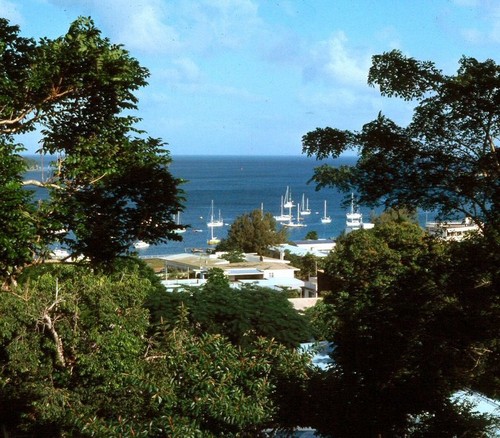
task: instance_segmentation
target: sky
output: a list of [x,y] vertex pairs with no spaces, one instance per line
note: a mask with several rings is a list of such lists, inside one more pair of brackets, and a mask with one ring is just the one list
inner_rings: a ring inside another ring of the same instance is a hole
[[[97,27],[112,43],[121,44],[150,72],[149,85],[137,92],[139,107],[136,115],[141,118],[139,128],[167,143],[172,155],[301,155],[302,136],[319,127],[358,130],[381,112],[399,124],[405,125],[411,120],[412,106],[409,102],[381,97],[377,89],[367,85],[367,76],[373,55],[396,49],[413,58],[432,61],[447,74],[456,73],[459,59],[464,55],[483,60],[490,58],[500,63],[500,0],[128,0],[0,0],[0,15],[21,27],[21,36],[56,38],[65,34],[73,21],[80,16],[91,17]],[[29,152],[34,152],[38,147],[36,137],[30,137],[25,140]]]

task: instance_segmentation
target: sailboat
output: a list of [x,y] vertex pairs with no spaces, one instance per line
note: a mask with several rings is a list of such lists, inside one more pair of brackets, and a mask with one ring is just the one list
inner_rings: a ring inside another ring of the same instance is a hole
[[298,221],[294,222],[291,214],[291,207],[289,207],[290,215],[290,219],[288,223],[282,224],[287,227],[304,227],[307,225],[300,221],[300,207],[301,206],[297,205],[297,220]]
[[351,197],[351,207],[350,211],[346,215],[346,231],[349,232],[355,230],[361,229],[363,225],[362,222],[362,215],[359,211],[357,207],[354,207],[354,196],[352,192]]
[[[214,218],[214,206],[213,201],[212,199],[211,210],[210,219],[207,223],[207,224],[210,229],[210,238],[206,242],[210,245],[215,245],[219,243],[220,239],[214,236],[214,232],[213,231],[214,227],[219,227],[223,225],[222,219],[216,220]],[[220,211],[219,214],[220,216]]]
[[327,202],[328,201],[324,200],[324,214],[322,218],[321,219],[321,223],[326,224],[331,223],[332,219],[327,214]]
[[220,239],[218,237],[214,236],[213,228],[215,227],[211,226],[210,227],[210,237],[207,241],[208,245],[215,245],[219,243],[220,243]]
[[175,233],[180,234],[185,232],[186,230],[186,228],[182,227],[182,225],[180,223],[180,211],[178,211],[176,217],[176,225],[180,226],[174,230]]
[[207,221],[207,226],[212,227],[220,227],[224,225],[220,210],[219,211],[219,215],[218,219],[215,219],[214,216],[214,204],[212,199],[211,206],[211,210],[210,219],[208,223]]
[[283,196],[281,196],[280,207],[280,215],[276,216],[274,216],[274,219],[279,222],[290,221],[291,217],[289,214],[284,214],[284,200]]
[[306,200],[304,194],[302,195],[302,199],[301,206],[300,215],[305,216],[305,215],[309,215],[311,214],[311,210],[309,209],[308,202],[308,197]]
[[284,201],[283,206],[286,208],[290,208],[294,206],[293,199],[292,201],[291,195],[291,191],[289,187],[290,186],[287,186],[284,198]]

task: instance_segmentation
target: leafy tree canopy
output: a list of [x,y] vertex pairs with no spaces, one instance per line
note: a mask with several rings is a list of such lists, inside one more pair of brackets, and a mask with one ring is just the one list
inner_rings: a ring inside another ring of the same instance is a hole
[[262,287],[246,286],[236,289],[231,288],[221,269],[214,268],[210,270],[207,283],[202,286],[194,288],[188,292],[158,293],[148,299],[147,306],[151,312],[155,321],[161,320],[171,324],[176,322],[184,308],[187,312],[187,318],[193,328],[201,333],[215,333],[223,335],[236,345],[244,347],[253,343],[256,338],[261,337],[271,338],[288,347],[298,347],[301,342],[307,342],[310,337],[310,329],[306,319],[293,308],[285,293]]
[[306,240],[317,240],[319,239],[317,231],[313,230],[309,231],[308,231],[305,237]]
[[387,207],[416,207],[439,212],[443,218],[457,213],[473,218],[479,224],[491,224],[499,222],[500,178],[499,151],[497,143],[500,132],[500,68],[492,59],[482,62],[466,57],[461,58],[456,75],[446,75],[431,62],[418,61],[395,51],[374,56],[368,79],[370,85],[379,87],[382,95],[414,101],[415,107],[412,122],[406,127],[399,126],[383,114],[363,126],[360,131],[351,131],[328,127],[319,128],[303,136],[303,152],[319,159],[338,156],[347,150],[357,150],[360,157],[355,167],[333,168],[327,164],[316,168],[313,179],[319,187],[334,186],[346,192],[358,191],[360,202],[369,205],[383,204]]
[[[171,159],[161,140],[148,137],[134,127],[138,119],[132,115],[138,102],[134,92],[145,85],[149,73],[121,47],[102,37],[100,32],[89,18],[79,18],[70,27],[66,35],[52,40],[45,37],[39,41],[21,37],[17,26],[10,26],[7,20],[0,18],[0,142],[1,170],[0,175],[1,211],[10,210],[12,230],[1,231],[0,238],[6,250],[0,254],[3,277],[32,261],[34,255],[40,255],[44,246],[57,241],[69,248],[74,255],[83,255],[95,264],[109,265],[117,255],[128,251],[131,243],[137,239],[154,242],[180,238],[175,232],[174,214],[182,208],[182,193],[178,187],[181,181],[173,177],[168,170]],[[40,153],[56,155],[51,178],[45,181],[19,181],[23,168],[17,157],[25,148],[14,143],[15,135],[35,130],[42,132]],[[22,185],[43,186],[51,196],[34,210]]]
[[277,229],[277,223],[272,214],[268,212],[262,212],[259,208],[249,213],[246,213],[240,216],[232,223],[227,236],[217,247],[217,250],[224,251],[238,250],[244,252],[262,254],[270,247],[287,241],[287,232],[285,228]]
[[230,342],[223,336],[214,332],[200,334],[191,329],[185,312],[179,312],[178,322],[152,324],[149,313],[143,304],[147,296],[161,293],[144,274],[144,266],[130,262],[121,266],[121,272],[105,276],[85,267],[59,264],[48,264],[24,270],[17,286],[0,293],[0,426],[5,436],[142,436],[146,437],[227,436],[256,436],[266,427],[278,427],[286,416],[289,403],[284,399],[289,382],[299,386],[307,377],[307,357],[270,339],[256,338],[243,349]]
[[[371,230],[361,230],[339,237],[335,250],[327,258],[325,270],[332,279],[331,288],[321,312],[329,314],[330,333],[321,333],[336,345],[332,357],[335,365],[323,384],[331,390],[321,404],[330,407],[318,416],[318,428],[336,436],[405,436],[426,417],[430,423],[425,427],[442,427],[442,436],[450,436],[457,424],[451,421],[452,417],[458,418],[458,406],[450,406],[450,396],[457,390],[490,386],[489,394],[498,393],[498,368],[495,363],[498,356],[498,302],[499,268],[485,272],[481,264],[492,265],[499,257],[484,248],[481,262],[471,260],[472,252],[467,257],[464,245],[449,245],[429,237],[419,226],[410,222],[394,221],[380,224]],[[467,250],[484,246],[471,240],[467,244]],[[474,423],[461,424],[463,434]]]

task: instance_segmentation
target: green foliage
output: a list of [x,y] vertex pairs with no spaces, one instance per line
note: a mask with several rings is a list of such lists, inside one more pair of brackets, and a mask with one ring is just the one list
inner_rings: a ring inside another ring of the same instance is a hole
[[[149,73],[121,47],[110,43],[88,18],[79,18],[70,27],[66,35],[53,40],[44,38],[37,42],[19,36],[19,29],[0,18],[0,61],[2,76],[0,83],[0,149],[2,170],[0,174],[1,210],[11,210],[11,229],[1,239],[6,252],[0,256],[2,279],[30,262],[35,254],[43,255],[43,246],[60,241],[75,254],[87,257],[93,264],[110,267],[117,256],[127,252],[132,242],[137,239],[153,242],[181,239],[175,231],[174,214],[182,209],[182,191],[177,187],[183,182],[169,173],[170,156],[161,140],[147,137],[134,126],[140,120],[131,115],[137,104],[134,92],[145,85]],[[41,152],[55,155],[59,158],[53,164],[53,179],[32,183],[50,190],[50,198],[33,208],[29,192],[22,192],[20,177],[24,169],[17,156],[24,148],[12,144],[12,136],[37,129],[42,133]],[[64,236],[55,232],[62,229],[68,231]]]
[[58,435],[55,431],[72,430],[84,419],[98,414],[104,417],[115,412],[127,413],[127,388],[133,386],[133,380],[140,371],[144,337],[148,326],[148,312],[141,306],[150,285],[132,272],[123,272],[121,279],[93,275],[85,269],[71,266],[55,265],[45,267],[46,272],[28,280],[17,289],[0,295],[0,355],[2,366],[0,397],[0,423],[41,434]]
[[333,309],[331,308],[331,304],[326,303],[322,298],[315,305],[304,310],[304,314],[311,328],[312,337],[316,341],[331,341],[333,330],[334,332],[335,321],[332,316],[333,314]]
[[239,251],[243,252],[263,254],[267,248],[287,241],[287,232],[284,228],[276,230],[277,224],[272,214],[268,212],[263,213],[259,208],[250,213],[246,213],[240,216],[232,223],[227,235],[217,247],[217,251]]
[[288,250],[286,250],[284,259],[290,261],[291,265],[300,269],[299,277],[304,280],[308,280],[310,276],[316,276],[317,270],[322,268],[324,262],[321,258],[317,257],[312,254],[308,253],[303,256],[296,255],[292,253]]
[[306,240],[318,240],[318,235],[317,231],[313,230],[309,230],[311,231],[308,231],[305,237]]
[[[456,75],[446,76],[430,62],[421,62],[393,51],[374,56],[368,79],[369,85],[378,86],[382,95],[412,100],[415,104],[412,123],[402,128],[382,114],[355,132],[331,128],[317,129],[303,136],[303,152],[321,159],[336,157],[348,150],[358,150],[359,158],[355,166],[335,168],[325,164],[317,168],[313,177],[318,187],[335,187],[347,193],[358,192],[361,204],[386,206],[386,212],[377,219],[374,230],[354,232],[340,238],[326,262],[325,272],[331,277],[331,292],[325,299],[332,324],[329,339],[335,341],[334,369],[313,382],[313,391],[322,391],[324,405],[330,406],[330,412],[317,411],[318,430],[338,436],[454,436],[479,433],[487,430],[486,422],[467,413],[467,408],[451,404],[448,399],[454,391],[468,387],[478,388],[491,396],[499,396],[498,382],[499,273],[500,179],[499,150],[495,143],[500,131],[500,112],[497,102],[500,91],[500,67],[491,60],[480,62],[472,58],[462,57]],[[442,219],[456,215],[471,217],[480,226],[483,234],[459,243],[446,244],[427,238],[412,217],[417,208],[437,212]]]
[[415,101],[413,120],[408,127],[400,127],[382,114],[355,133],[334,128],[319,128],[303,136],[303,152],[321,159],[338,156],[347,150],[357,150],[360,156],[356,166],[349,168],[333,168],[325,164],[316,169],[313,179],[319,187],[334,186],[347,193],[355,191],[360,195],[360,203],[370,205],[383,204],[387,207],[418,207],[431,211],[439,211],[442,217],[458,213],[486,226],[498,223],[498,201],[500,197],[500,177],[499,150],[494,141],[500,133],[500,109],[496,103],[500,90],[500,67],[491,60],[480,62],[472,58],[462,57],[456,76],[445,75],[430,62],[422,62],[404,56],[398,50],[374,56],[369,75],[369,84],[379,86],[383,95]]
[[187,317],[191,327],[201,333],[211,333],[223,335],[236,345],[244,347],[250,345],[259,337],[271,338],[289,347],[297,347],[300,343],[308,340],[310,336],[310,330],[306,319],[295,310],[284,293],[261,287],[247,286],[236,289],[232,289],[225,278],[218,275],[212,270],[213,274],[204,286],[195,288],[189,292],[180,292],[156,294],[148,300],[147,305],[151,312],[154,321],[162,320],[171,325],[179,319],[183,311],[187,311]]
[[457,390],[478,386],[479,380],[497,385],[492,377],[499,369],[492,363],[498,355],[497,331],[499,320],[498,293],[494,292],[498,285],[498,257],[484,247],[482,262],[473,262],[465,253],[473,247],[479,249],[480,242],[450,245],[428,238],[418,226],[409,222],[394,222],[379,225],[373,229],[356,231],[339,238],[336,249],[328,258],[325,269],[332,278],[332,291],[325,299],[327,315],[320,316],[331,323],[331,332],[325,336],[337,346],[332,355],[335,365],[329,374],[318,379],[317,386],[329,385],[331,392],[322,403],[330,409],[318,416],[318,429],[338,436],[402,436],[416,425],[409,419],[427,415],[434,427],[438,424],[447,432],[440,435],[449,436],[457,430],[467,431],[467,425],[456,426],[451,420],[450,396]]
[[21,175],[25,168],[25,163],[17,154],[21,149],[19,145],[10,144],[8,137],[0,137],[0,221],[1,225],[0,230],[0,284],[3,279],[11,277],[21,268],[32,260],[34,252],[37,248],[37,224],[33,217],[34,208],[30,203],[31,194],[22,187]]
[[215,290],[219,289],[219,288],[223,290],[229,288],[229,281],[225,275],[224,271],[219,268],[212,268],[208,271],[207,278],[207,288]]
[[[194,436],[212,437],[225,436],[258,436],[265,425],[274,424],[278,409],[275,400],[274,392],[279,385],[284,386],[287,380],[294,380],[296,384],[306,377],[306,360],[295,351],[287,349],[271,340],[260,338],[243,351],[237,347],[227,342],[224,337],[216,334],[205,334],[200,337],[191,335],[187,329],[166,329],[154,353],[164,353],[166,359],[151,359],[149,372],[153,381],[159,381],[158,392],[152,396],[153,403],[158,404],[158,410],[172,411],[176,414],[171,416],[161,436],[185,436],[186,429]],[[174,383],[174,401],[171,393],[164,390]],[[191,428],[185,427],[186,419],[191,419]],[[280,408],[286,413],[286,404]]]
[[143,305],[147,296],[161,293],[142,273],[145,267],[132,261],[123,261],[121,272],[106,276],[94,273],[85,267],[55,264],[36,267],[33,272],[25,270],[18,286],[0,295],[0,426],[4,434],[43,436],[163,436],[182,437],[255,436],[265,427],[279,426],[278,421],[294,421],[286,407],[286,397],[291,387],[304,387],[307,379],[307,358],[273,340],[255,337],[242,349],[218,333],[198,333],[187,324],[185,311],[179,312],[176,323],[151,325],[149,313]]
[[414,209],[403,208],[399,209],[388,208],[383,212],[379,215],[374,217],[372,221],[376,226],[394,222],[398,223],[407,222],[418,224],[418,220],[417,213]]
[[223,259],[228,261],[231,263],[236,263],[245,261],[245,257],[244,253],[238,250],[234,250],[226,253],[224,253],[218,258]]

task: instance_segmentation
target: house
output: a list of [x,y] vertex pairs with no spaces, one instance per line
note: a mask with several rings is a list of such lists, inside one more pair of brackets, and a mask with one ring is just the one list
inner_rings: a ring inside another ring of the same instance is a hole
[[[288,261],[272,258],[259,256],[255,254],[245,254],[245,261],[233,263],[220,258],[222,253],[210,254],[201,253],[197,254],[178,254],[164,257],[165,263],[165,280],[162,282],[169,291],[181,289],[185,286],[193,286],[205,284],[208,271],[213,268],[218,268],[223,270],[232,287],[239,287],[244,284],[250,284],[280,290],[295,290],[300,292],[304,286],[304,281],[295,278],[295,274],[300,269],[290,265]],[[168,279],[168,273],[173,271],[183,273],[182,278],[178,279]]]

